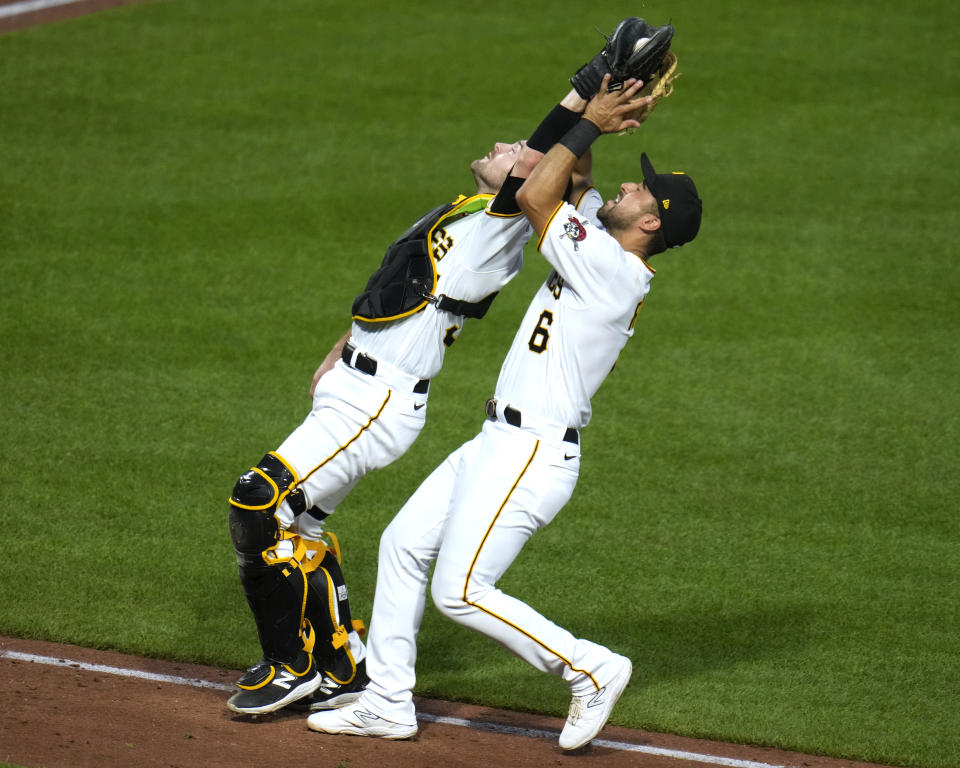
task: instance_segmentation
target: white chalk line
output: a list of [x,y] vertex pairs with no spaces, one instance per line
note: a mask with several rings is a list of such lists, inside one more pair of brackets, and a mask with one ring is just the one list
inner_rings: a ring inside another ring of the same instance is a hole
[[149,680],[161,682],[227,691],[233,690],[234,686],[194,678],[194,679],[156,673],[141,670],[129,669],[51,657],[13,651],[2,651],[0,656],[12,659],[55,666],[75,668],[81,670]]
[[0,18],[15,16],[47,9],[53,7],[70,4],[77,2],[81,2],[83,0],[23,0],[22,2],[18,2],[7,5],[0,6]]
[[[145,671],[12,651],[0,651],[0,657],[54,666],[75,668],[81,670],[194,687],[228,691],[234,690],[234,686],[200,679],[155,673]],[[788,766],[745,760],[601,739],[594,739],[592,745],[620,751],[634,752],[733,768],[789,768]],[[418,720],[504,734],[517,735],[533,738],[556,738],[557,732],[530,728],[421,713],[417,713]]]
[[[590,744],[620,751],[635,752],[672,758],[740,768],[789,768],[787,766],[701,754],[677,750],[599,739],[594,739]],[[471,728],[479,730],[538,738],[554,739],[558,734],[554,731],[528,728],[476,721],[418,713],[417,718],[426,721]]]

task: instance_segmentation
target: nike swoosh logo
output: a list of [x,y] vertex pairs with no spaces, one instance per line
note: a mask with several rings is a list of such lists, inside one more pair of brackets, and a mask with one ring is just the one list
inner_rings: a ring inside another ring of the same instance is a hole
[[416,403],[418,404],[414,404],[414,410],[418,410],[422,409],[425,405],[425,403]]
[[577,455],[569,455],[565,454],[564,457],[565,460],[569,460],[575,458],[577,458]]

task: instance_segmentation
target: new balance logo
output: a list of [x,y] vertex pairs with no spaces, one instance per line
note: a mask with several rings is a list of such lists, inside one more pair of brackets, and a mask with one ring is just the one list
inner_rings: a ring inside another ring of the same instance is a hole
[[364,723],[372,721],[380,721],[383,719],[381,717],[369,711],[355,710],[353,713],[360,721]]
[[607,688],[603,687],[589,698],[586,705],[588,709],[589,708],[602,705],[605,703],[603,697]]
[[273,685],[289,690],[292,683],[296,681],[296,676],[286,670],[282,670],[272,682]]

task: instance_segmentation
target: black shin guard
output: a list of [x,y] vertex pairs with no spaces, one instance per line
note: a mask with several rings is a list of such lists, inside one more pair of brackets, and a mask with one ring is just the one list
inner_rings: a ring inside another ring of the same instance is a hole
[[303,646],[301,631],[303,615],[303,600],[306,583],[302,570],[298,568],[291,569],[282,563],[271,565],[265,564],[260,554],[243,556],[238,553],[238,567],[240,580],[255,621],[261,646],[265,657],[270,660],[285,663],[292,663]]
[[254,618],[264,656],[271,661],[291,664],[305,645],[301,634],[306,586],[306,577],[298,562],[275,558],[272,563],[265,559],[283,537],[274,513],[281,500],[288,499],[295,514],[302,510],[302,494],[296,488],[290,491],[296,480],[294,473],[279,455],[270,453],[238,479],[230,500],[229,527],[237,557],[240,580]]

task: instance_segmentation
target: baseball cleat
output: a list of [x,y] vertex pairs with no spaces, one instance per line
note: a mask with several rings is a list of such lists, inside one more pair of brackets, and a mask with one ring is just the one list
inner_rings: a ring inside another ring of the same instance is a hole
[[618,655],[613,655],[612,663],[602,679],[597,681],[602,684],[600,689],[581,695],[573,695],[568,716],[559,738],[559,746],[565,750],[573,750],[587,745],[600,731],[608,720],[613,708],[629,681],[632,673],[632,665],[629,659]]
[[362,700],[338,709],[315,712],[308,717],[307,722],[309,728],[315,731],[332,734],[345,734],[397,740],[411,738],[417,734],[417,724],[407,725],[386,720],[374,711],[362,705]]
[[293,703],[290,708],[299,710],[320,711],[337,708],[356,701],[361,695],[369,680],[365,670],[365,661],[360,661],[356,666],[356,672],[352,680],[347,683],[342,683],[333,678],[329,673],[324,673],[322,683],[309,697],[305,697]]
[[314,663],[312,655],[301,650],[296,660],[290,664],[282,664],[264,658],[244,673],[236,684],[241,690],[233,695],[227,702],[228,709],[241,714],[263,714],[275,711],[311,694],[320,686],[323,680]]

